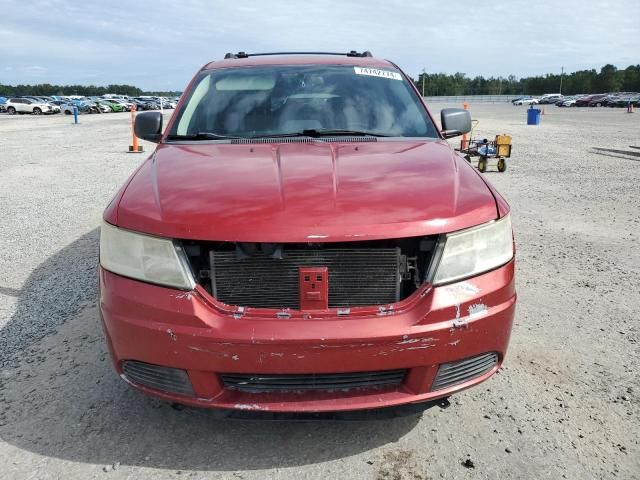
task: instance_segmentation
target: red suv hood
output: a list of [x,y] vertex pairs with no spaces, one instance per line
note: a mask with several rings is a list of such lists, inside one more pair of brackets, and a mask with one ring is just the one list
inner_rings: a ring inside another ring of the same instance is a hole
[[116,211],[106,212],[105,219],[123,228],[169,237],[206,240],[261,242],[293,242],[340,241],[418,236],[458,230],[495,219],[497,215],[495,199],[481,177],[443,141],[382,141],[338,144],[325,142],[241,145],[200,143],[186,145],[162,144],[133,176],[121,197]]

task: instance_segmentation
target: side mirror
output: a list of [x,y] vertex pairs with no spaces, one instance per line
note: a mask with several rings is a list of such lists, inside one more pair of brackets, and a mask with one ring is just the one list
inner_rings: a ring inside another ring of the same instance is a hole
[[471,116],[468,110],[456,108],[447,108],[441,110],[441,117],[442,133],[445,138],[451,138],[470,132],[472,127]]
[[161,112],[143,112],[138,114],[135,119],[134,130],[136,137],[158,144],[162,136],[162,124],[163,122]]

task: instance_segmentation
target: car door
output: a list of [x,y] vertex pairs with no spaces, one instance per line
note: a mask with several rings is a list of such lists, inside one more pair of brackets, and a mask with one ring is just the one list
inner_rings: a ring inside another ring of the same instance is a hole
[[22,113],[31,113],[31,101],[27,99],[17,99],[16,102],[17,102],[16,107],[16,111]]

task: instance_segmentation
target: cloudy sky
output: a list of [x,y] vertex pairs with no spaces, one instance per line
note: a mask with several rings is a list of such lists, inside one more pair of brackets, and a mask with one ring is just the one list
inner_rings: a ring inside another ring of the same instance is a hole
[[339,51],[369,49],[376,56],[392,59],[414,77],[424,68],[429,72],[522,76],[555,72],[599,67],[610,62],[620,67],[640,63],[640,8],[637,0],[599,1],[576,0],[552,1],[548,0],[454,1],[347,0],[311,1],[277,0],[248,1],[160,0],[99,1],[86,0],[0,0],[0,83],[108,84],[113,83],[133,84],[145,89],[181,90],[201,65],[230,51],[332,50]]

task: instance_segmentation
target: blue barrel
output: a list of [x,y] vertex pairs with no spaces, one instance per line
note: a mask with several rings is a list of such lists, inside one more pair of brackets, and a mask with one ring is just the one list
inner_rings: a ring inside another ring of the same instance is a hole
[[527,110],[527,125],[538,125],[540,124],[541,116],[541,111],[542,110],[538,109],[531,108]]

